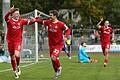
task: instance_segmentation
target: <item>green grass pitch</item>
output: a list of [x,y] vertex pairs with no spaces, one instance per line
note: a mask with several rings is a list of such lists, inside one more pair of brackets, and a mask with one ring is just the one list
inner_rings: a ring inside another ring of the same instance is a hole
[[[109,63],[107,67],[103,67],[103,56],[100,52],[99,54],[89,54],[93,59],[97,59],[99,61],[96,63],[91,63],[79,64],[77,61],[77,55],[72,56],[72,58],[73,59],[69,60],[66,55],[62,55],[60,56],[60,60],[62,67],[62,73],[58,80],[120,80],[120,57],[119,55],[115,53],[111,53],[111,54],[109,58]],[[54,71],[52,67],[52,65],[50,59],[49,60],[39,61],[39,62],[25,67],[21,67],[22,73],[19,79],[17,80],[52,80],[52,78],[54,75]],[[11,70],[5,71],[1,71],[3,70],[10,69],[11,67],[11,65],[6,63],[0,63],[0,80],[14,80],[14,76],[12,71]],[[21,64],[21,66],[28,65],[26,64]]]

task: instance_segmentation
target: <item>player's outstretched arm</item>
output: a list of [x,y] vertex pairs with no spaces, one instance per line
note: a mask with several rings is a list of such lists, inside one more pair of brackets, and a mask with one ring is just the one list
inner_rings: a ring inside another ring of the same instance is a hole
[[14,5],[13,5],[5,16],[5,21],[8,21],[9,19],[9,15],[13,12],[14,8]]
[[34,18],[35,17],[30,17],[34,22],[43,23],[43,20],[39,20],[40,16],[41,18],[40,13],[38,16]]
[[38,21],[36,20],[40,17],[38,16],[35,18],[31,16],[30,15],[31,20],[23,20],[23,24],[26,25],[30,25]]
[[97,25],[97,28],[100,28],[100,25],[104,19],[102,17]]

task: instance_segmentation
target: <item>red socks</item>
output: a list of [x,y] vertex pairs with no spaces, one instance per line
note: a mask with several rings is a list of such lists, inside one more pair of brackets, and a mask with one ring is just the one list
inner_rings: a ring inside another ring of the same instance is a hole
[[11,59],[11,61],[12,67],[15,72],[16,68],[16,64],[18,67],[20,63],[20,56],[18,57],[14,58],[16,59]]
[[56,73],[59,67],[60,67],[60,63],[58,59],[54,60],[56,61],[52,61],[54,70],[55,70]]
[[19,66],[20,62],[20,56],[15,58],[17,59],[16,60],[17,66]]
[[108,63],[108,59],[104,59],[104,63],[108,64],[106,63]]
[[15,72],[16,69],[16,60],[15,59],[11,59],[11,61],[12,67]]

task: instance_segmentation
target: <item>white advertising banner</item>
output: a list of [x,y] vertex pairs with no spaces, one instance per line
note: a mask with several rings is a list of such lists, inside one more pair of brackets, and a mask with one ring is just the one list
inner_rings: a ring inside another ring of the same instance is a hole
[[[101,45],[87,45],[86,50],[86,52],[102,52]],[[110,50],[110,52],[120,52],[120,45],[111,45]]]

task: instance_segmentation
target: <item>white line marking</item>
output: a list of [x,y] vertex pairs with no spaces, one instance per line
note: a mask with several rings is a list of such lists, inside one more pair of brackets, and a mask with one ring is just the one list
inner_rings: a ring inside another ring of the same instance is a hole
[[[26,67],[37,63],[32,63],[30,64],[29,64],[21,66],[19,67]],[[9,69],[1,70],[0,73],[12,70],[12,68]],[[39,63],[43,62],[45,61],[41,61]]]

